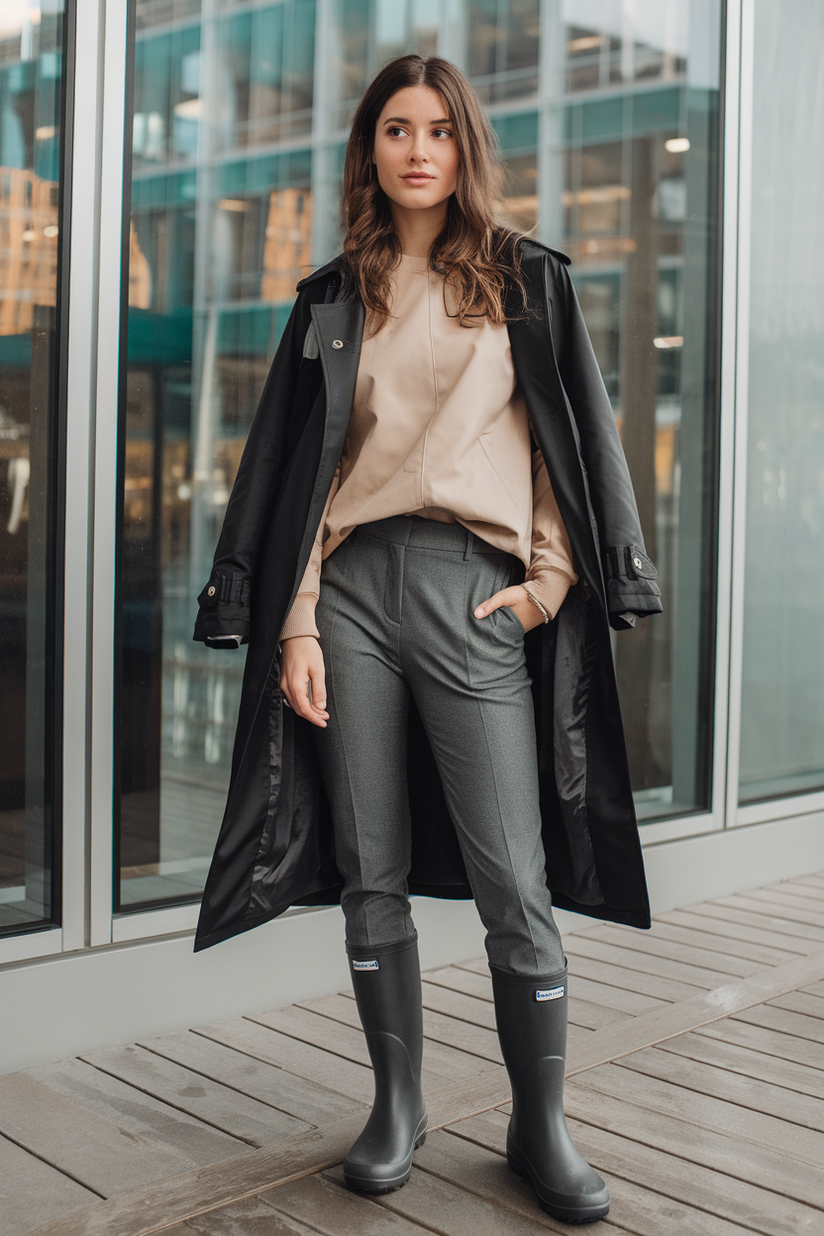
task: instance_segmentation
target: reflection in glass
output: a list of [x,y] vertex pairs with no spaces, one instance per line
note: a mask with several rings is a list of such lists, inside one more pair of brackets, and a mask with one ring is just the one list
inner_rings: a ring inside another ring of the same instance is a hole
[[250,2],[211,0],[137,0],[136,73],[131,196],[127,397],[121,415],[124,449],[120,605],[122,646],[119,906],[124,909],[198,896],[224,806],[244,653],[213,652],[191,642],[193,599],[203,585],[245,438],[299,276],[334,255],[339,245],[338,195],[347,127],[367,81],[388,58],[407,51],[444,54],[464,65],[488,107],[506,165],[505,212],[510,222],[572,256],[574,277],[633,472],[650,550],[660,566],[667,613],[616,640],[617,665],[639,809],[644,819],[700,809],[708,803],[715,468],[719,0],[637,0],[632,6],[608,0],[344,0]]
[[63,5],[55,2],[42,10],[33,5],[11,9],[0,21],[0,701],[0,932],[25,929],[56,918],[55,896],[53,736],[54,546],[54,439],[55,435],[63,49]]
[[824,233],[824,169],[818,153],[824,140],[824,11],[815,0],[758,0],[755,6],[754,81],[770,81],[770,92],[755,90],[753,162],[746,542],[741,720],[740,798],[745,803],[824,788],[824,582],[820,546],[824,521]]

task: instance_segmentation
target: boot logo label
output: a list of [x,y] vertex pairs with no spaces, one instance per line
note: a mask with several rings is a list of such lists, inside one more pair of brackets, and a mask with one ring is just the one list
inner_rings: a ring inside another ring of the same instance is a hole
[[353,960],[352,963],[353,970],[357,972],[366,971],[378,971],[380,967],[377,959],[372,960]]
[[563,997],[565,989],[563,985],[547,989],[537,989],[535,993],[535,998],[536,1002],[544,1002],[558,999]]

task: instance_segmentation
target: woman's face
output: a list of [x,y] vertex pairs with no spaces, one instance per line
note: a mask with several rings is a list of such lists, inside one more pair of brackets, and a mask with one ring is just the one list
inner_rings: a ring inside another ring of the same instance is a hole
[[450,116],[443,99],[437,91],[425,86],[411,86],[398,91],[388,101],[381,113],[376,128],[373,157],[380,186],[394,205],[412,210],[424,210],[439,206],[455,191],[459,156]]

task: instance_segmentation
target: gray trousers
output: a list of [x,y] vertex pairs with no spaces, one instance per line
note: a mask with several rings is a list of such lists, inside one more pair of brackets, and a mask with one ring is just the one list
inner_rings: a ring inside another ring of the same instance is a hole
[[523,647],[523,626],[506,606],[479,620],[472,615],[475,606],[511,582],[518,562],[461,527],[416,517],[399,516],[360,526],[323,563],[317,622],[326,665],[329,720],[327,729],[313,729],[333,816],[337,865],[344,879],[342,902],[349,945],[364,946],[394,943],[414,934],[406,883],[411,859],[411,828],[406,775],[406,731],[409,697],[414,697],[434,755],[480,917],[486,929],[488,959],[501,970],[539,976],[561,970],[566,963],[546,884],[540,814],[534,713]]

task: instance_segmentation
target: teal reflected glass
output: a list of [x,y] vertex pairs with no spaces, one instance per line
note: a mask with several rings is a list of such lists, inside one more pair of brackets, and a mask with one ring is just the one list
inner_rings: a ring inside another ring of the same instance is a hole
[[39,927],[59,920],[56,804],[60,785],[54,760],[58,733],[55,646],[57,637],[56,542],[60,520],[57,462],[60,378],[62,177],[65,53],[64,6],[58,1],[42,11],[18,5],[5,14],[0,35],[0,701],[0,934]]

